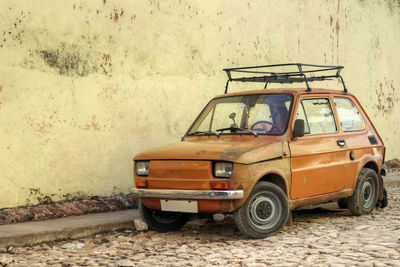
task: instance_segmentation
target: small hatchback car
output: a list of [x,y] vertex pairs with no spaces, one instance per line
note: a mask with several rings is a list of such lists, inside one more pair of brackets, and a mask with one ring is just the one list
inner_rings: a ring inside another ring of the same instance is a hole
[[[291,211],[307,205],[337,201],[342,208],[348,208],[355,215],[370,213],[376,207],[386,207],[387,200],[381,175],[386,175],[383,168],[385,149],[383,142],[369,118],[355,97],[348,92],[340,73],[342,66],[326,66],[291,63],[287,64],[225,69],[228,76],[225,93],[212,99],[193,123],[180,142],[140,153],[134,159],[134,176],[136,188],[131,189],[134,195],[140,198],[139,208],[142,219],[153,229],[159,231],[177,230],[186,223],[190,213],[233,213],[235,223],[241,232],[252,237],[261,238],[279,231],[287,224]],[[228,85],[232,81],[265,83],[264,90],[227,93]],[[344,91],[310,88],[309,82],[328,80],[337,77],[343,84]],[[266,89],[268,83],[288,83],[301,82],[307,84],[305,89]],[[278,68],[286,68],[284,72],[272,71]],[[231,77],[240,73],[241,77]]]

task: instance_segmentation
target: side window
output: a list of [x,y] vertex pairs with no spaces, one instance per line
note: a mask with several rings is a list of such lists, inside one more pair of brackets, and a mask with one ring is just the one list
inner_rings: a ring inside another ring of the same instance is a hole
[[300,102],[297,110],[296,119],[303,119],[304,121],[304,134],[310,134],[310,131],[307,119],[305,114],[304,107],[302,102]]
[[365,123],[360,113],[350,99],[341,97],[335,97],[334,100],[336,108],[342,128],[344,132],[358,131],[366,129],[365,128]]
[[337,132],[337,128],[331,105],[328,98],[313,98],[307,99],[307,98],[300,101],[300,104],[297,112],[297,118],[305,120],[305,134],[314,134],[333,133]]

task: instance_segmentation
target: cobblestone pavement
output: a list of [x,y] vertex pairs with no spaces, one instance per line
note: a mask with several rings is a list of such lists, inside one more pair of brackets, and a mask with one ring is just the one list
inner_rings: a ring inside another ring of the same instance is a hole
[[45,265],[68,266],[96,265],[115,266],[210,266],[214,265],[231,266],[263,266],[267,265],[286,266],[400,266],[400,188],[388,188],[389,198],[389,206],[383,210],[378,210],[369,215],[357,217],[351,216],[349,211],[319,209],[298,211],[293,214],[294,220],[293,226],[287,227],[280,233],[261,240],[249,239],[239,233],[230,217],[221,222],[208,222],[204,220],[189,223],[182,231],[167,233],[127,231],[107,233],[79,240],[71,240],[25,247],[16,247],[0,252],[0,265],[19,266],[41,266]]

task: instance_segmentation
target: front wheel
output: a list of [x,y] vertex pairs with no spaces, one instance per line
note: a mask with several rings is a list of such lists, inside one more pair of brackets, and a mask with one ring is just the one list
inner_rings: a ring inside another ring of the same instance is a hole
[[347,201],[347,205],[353,215],[357,215],[357,216],[370,213],[376,205],[378,198],[378,176],[374,170],[367,168],[361,170],[354,193]]
[[263,238],[279,231],[285,226],[289,217],[289,206],[287,198],[285,194],[280,187],[269,182],[258,182],[244,204],[234,212],[234,220],[236,225],[241,232],[251,237],[258,238]]
[[148,225],[150,229],[155,230],[159,232],[165,232],[177,230],[181,228],[189,219],[189,214],[186,213],[176,212],[159,211],[157,210],[149,209],[143,204],[141,200],[139,200],[139,212],[143,221]]

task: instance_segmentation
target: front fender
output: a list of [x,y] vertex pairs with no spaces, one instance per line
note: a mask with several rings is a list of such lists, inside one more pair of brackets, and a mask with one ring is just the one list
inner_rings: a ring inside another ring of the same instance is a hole
[[280,176],[284,181],[286,188],[286,192],[290,195],[291,176],[290,167],[290,158],[281,158],[250,164],[235,164],[235,173],[231,180],[237,181],[241,186],[240,189],[243,189],[244,193],[243,199],[237,200],[235,202],[235,208],[239,208],[246,200],[253,189],[256,183],[269,174],[274,174]]

